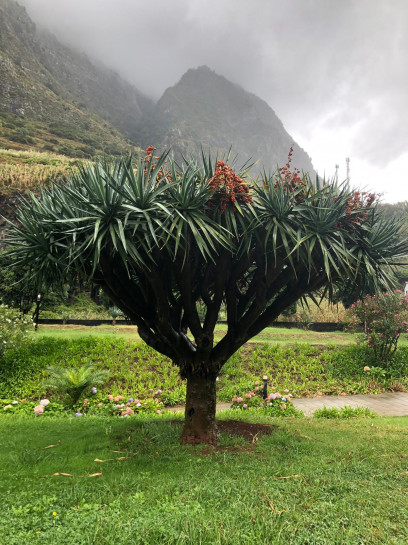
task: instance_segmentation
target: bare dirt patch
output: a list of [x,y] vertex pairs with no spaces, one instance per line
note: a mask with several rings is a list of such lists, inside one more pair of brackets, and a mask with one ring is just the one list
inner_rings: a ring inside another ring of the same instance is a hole
[[[234,453],[245,452],[255,452],[255,447],[258,440],[262,435],[268,435],[274,432],[277,426],[237,421],[223,421],[217,420],[217,424],[219,432],[228,435],[230,439],[237,437],[242,438],[245,442],[244,444],[230,445],[210,445],[201,443],[196,445],[197,447],[201,446],[201,450],[197,452],[201,455],[213,455],[219,452],[230,452]],[[174,420],[170,422],[173,425],[182,426],[183,422]]]
[[260,435],[268,435],[272,433],[276,429],[274,426],[263,424],[245,422],[237,421],[219,421],[218,419],[217,424],[220,433],[225,433],[232,437],[237,436],[243,437],[247,441],[253,444]]

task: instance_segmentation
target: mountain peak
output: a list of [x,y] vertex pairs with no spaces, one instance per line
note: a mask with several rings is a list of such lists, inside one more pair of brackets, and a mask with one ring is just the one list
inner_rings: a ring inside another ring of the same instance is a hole
[[259,162],[253,173],[264,170],[273,171],[287,162],[287,158],[290,148],[294,143],[293,166],[313,174],[313,168],[310,157],[298,146],[284,128],[282,123],[266,102],[223,77],[204,64],[197,68],[189,69],[174,86],[167,89],[148,118],[144,119],[144,134],[143,143],[147,145],[151,143],[162,149],[171,148],[177,157],[188,156],[200,157],[202,147],[220,155],[232,150],[233,155],[237,155],[240,162]]

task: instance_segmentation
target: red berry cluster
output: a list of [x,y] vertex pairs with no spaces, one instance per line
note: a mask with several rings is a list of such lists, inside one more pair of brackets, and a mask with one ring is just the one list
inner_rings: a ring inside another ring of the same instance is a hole
[[219,206],[222,214],[225,211],[228,205],[232,205],[232,209],[236,211],[235,202],[249,203],[253,201],[250,192],[248,184],[243,180],[223,161],[217,161],[215,173],[208,181],[208,186],[212,194],[212,196],[209,202],[210,206],[214,208]]

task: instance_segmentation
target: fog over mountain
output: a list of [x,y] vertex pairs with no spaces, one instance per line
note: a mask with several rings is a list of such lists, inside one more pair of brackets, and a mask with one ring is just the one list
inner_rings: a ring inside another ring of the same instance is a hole
[[263,99],[273,108],[290,134],[308,152],[320,174],[334,174],[336,164],[340,164],[339,179],[345,178],[345,158],[350,157],[352,183],[382,192],[386,201],[408,200],[408,185],[405,180],[408,169],[408,93],[408,71],[406,59],[408,51],[408,3],[404,0],[341,0],[252,0],[157,0],[152,4],[136,0],[19,0],[34,21],[55,33],[57,37],[117,71],[147,95],[157,100],[167,87],[173,86],[189,68],[205,65]]

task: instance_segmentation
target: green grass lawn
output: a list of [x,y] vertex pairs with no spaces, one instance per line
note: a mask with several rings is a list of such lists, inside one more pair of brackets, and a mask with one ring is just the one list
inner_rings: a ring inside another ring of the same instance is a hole
[[[325,333],[299,329],[279,328],[269,327],[249,341],[250,343],[273,344],[307,343],[314,345],[346,345],[354,342],[355,335],[351,333],[340,332],[335,332]],[[75,339],[86,336],[122,338],[129,340],[139,341],[140,337],[138,335],[136,326],[115,326],[105,325],[92,327],[71,325],[40,325],[37,332],[32,332],[36,337],[43,336],[58,338],[62,338]],[[218,324],[215,331],[215,337],[218,341],[226,332],[227,328],[226,324]]]
[[[323,346],[325,345],[344,346],[355,342],[356,335],[352,333],[337,331],[338,332],[318,332],[293,328],[279,328],[269,327],[250,340],[249,343],[264,344],[280,344],[284,345],[297,343],[298,344],[307,343],[307,344]],[[37,332],[31,334],[36,337],[42,336],[56,338],[75,339],[90,336],[102,338],[103,337],[122,338],[133,341],[140,341],[136,326],[115,326],[111,325],[93,326],[68,325],[40,325]],[[215,332],[215,337],[216,341],[220,340],[226,332],[227,328],[227,324],[217,324]],[[399,346],[408,346],[408,335],[404,334],[399,341]]]
[[[315,419],[280,420],[246,414],[240,417],[274,425],[271,435],[258,435],[252,444],[238,437],[222,436],[219,447],[179,446],[181,423],[168,421],[175,415],[152,418],[30,418],[0,417],[0,487],[2,506],[0,513],[0,545],[31,545],[37,543],[54,545],[221,544],[366,544],[404,544],[408,542],[407,478],[408,418],[373,419],[350,421],[323,421]],[[230,413],[224,413],[223,419],[232,417]]]

